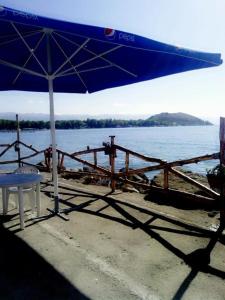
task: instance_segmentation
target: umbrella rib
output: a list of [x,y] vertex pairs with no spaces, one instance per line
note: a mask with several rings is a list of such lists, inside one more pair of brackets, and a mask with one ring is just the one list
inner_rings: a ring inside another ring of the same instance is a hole
[[[110,66],[112,66],[116,67],[125,72],[133,76],[133,77],[137,77],[137,75],[129,71],[114,63],[109,60],[102,57],[103,56],[116,50],[124,46],[120,45],[118,45],[118,46],[114,48],[104,52],[98,55],[93,52],[94,56],[95,55],[94,57],[83,62],[75,66],[77,68],[90,62],[97,59],[98,58],[102,58],[108,63],[109,63]],[[71,68],[68,69],[61,73],[61,74],[65,74],[64,73],[71,70]]]
[[[70,59],[69,61],[70,65],[72,66],[75,72],[73,72],[73,74],[78,76],[81,82],[84,86],[87,90],[88,89],[85,83],[84,82],[84,81],[77,71],[73,64],[72,63]],[[54,40],[56,44],[63,54],[66,59],[68,59],[68,57],[65,52],[61,46],[58,42],[53,35],[52,33],[51,36],[53,40]]]
[[[14,39],[5,41],[5,42],[0,43],[0,46],[6,45],[10,43],[14,42],[21,39],[19,38],[21,37],[18,37],[16,38],[17,35],[13,35],[16,37]],[[41,31],[34,32],[34,31],[29,33],[25,35],[23,36],[25,37],[29,37],[41,32]]]
[[102,57],[102,59],[109,63],[110,63],[110,65],[115,67],[125,72],[126,73],[127,73],[134,77],[138,77],[138,75],[133,73],[122,67],[117,64],[116,65],[113,61],[112,63],[111,61],[107,59]]
[[57,73],[73,58],[83,47],[87,44],[90,40],[88,37],[83,44],[77,49],[76,50],[73,54],[69,56],[66,60],[53,74],[53,76],[58,75]]
[[45,75],[31,70],[17,65],[3,60],[1,58],[0,60],[0,64],[4,65],[8,67],[10,67],[14,69],[16,69],[29,74],[37,76],[44,78],[46,78],[46,76]]
[[11,22],[12,27],[13,27],[23,42],[24,44],[31,54],[35,59],[47,77],[48,73],[47,72],[40,62],[36,56],[33,51],[33,49],[31,49],[21,34],[13,22]]
[[[133,77],[137,77],[137,75],[131,72],[116,64],[105,58],[101,56],[99,56],[95,53],[92,51],[88,49],[84,48],[83,50],[95,56],[93,59],[99,58],[106,62],[110,64],[110,66],[112,66],[116,67],[125,72],[133,76]],[[56,34],[62,38],[77,46],[78,44],[76,42],[72,41],[69,39],[56,32],[54,33]],[[113,49],[116,50],[119,48],[123,47],[125,46],[120,44],[118,45],[117,43],[117,47]],[[61,73],[60,76],[62,73],[62,75],[66,72],[71,70],[71,68]],[[84,62],[84,63],[88,63],[86,62],[88,61]],[[105,54],[100,54],[103,55]]]
[[[106,51],[102,53],[97,55],[96,53],[95,56],[87,60],[80,63],[75,66],[76,68],[88,63],[92,61],[98,59],[96,58],[101,58],[101,57],[114,51],[122,47],[123,46],[116,46],[116,47]],[[63,71],[65,72],[71,70],[71,67],[70,69]]]
[[92,68],[84,70],[78,71],[76,69],[76,74],[75,72],[67,73],[66,73],[62,75],[59,76],[62,77],[73,75],[75,74],[79,75],[81,73],[89,72],[99,70],[109,68],[114,66],[112,65],[109,65],[105,66],[96,68]]
[[82,73],[94,71],[108,68],[115,67],[112,65],[107,65],[109,66],[104,66],[95,68],[85,69],[87,70],[82,70],[78,71],[78,73]]
[[[40,39],[34,49],[34,51],[36,51],[40,44],[46,34],[44,33],[43,33]],[[20,71],[15,78],[12,83],[13,84],[15,84],[19,77],[22,73],[22,71]],[[28,58],[25,63],[24,62],[23,68],[26,67],[27,64],[32,56],[32,54],[30,54]]]
[[[1,35],[1,38],[7,38],[14,37],[12,38],[17,37],[18,34],[16,33],[12,34],[4,35]],[[31,30],[33,31],[28,31],[24,34],[29,34],[37,32],[41,32],[43,30]]]

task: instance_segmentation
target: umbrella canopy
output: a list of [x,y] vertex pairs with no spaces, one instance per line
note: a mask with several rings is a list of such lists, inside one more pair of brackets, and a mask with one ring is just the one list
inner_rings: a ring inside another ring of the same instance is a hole
[[[219,66],[222,62],[220,54],[205,53],[181,48],[162,43],[126,32],[105,28],[84,25],[50,19],[0,6],[0,71],[1,77],[0,90],[15,90],[26,91],[49,92],[50,104],[50,111],[53,157],[53,174],[55,189],[54,193],[56,199],[58,198],[56,157],[55,146],[54,113],[53,92],[74,93],[90,93],[109,88],[121,86],[191,70]],[[58,208],[57,200],[55,210]]]
[[[202,53],[168,45],[132,34],[105,28],[77,24],[45,18],[11,9],[0,7],[0,73],[5,75],[1,79],[0,90],[17,90],[47,92],[49,91],[47,78],[50,73],[54,79],[54,91],[68,93],[90,93],[105,89],[129,84],[190,70],[211,67],[221,64],[221,59],[219,54]],[[51,61],[49,61],[49,52],[51,52]]]

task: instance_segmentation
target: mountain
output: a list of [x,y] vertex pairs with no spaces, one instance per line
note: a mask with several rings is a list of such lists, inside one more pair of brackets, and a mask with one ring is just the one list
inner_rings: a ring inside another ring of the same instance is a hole
[[191,115],[180,112],[176,113],[172,113],[165,112],[158,114],[154,115],[147,119],[148,121],[153,122],[161,126],[185,126],[204,125],[211,125],[213,124],[208,121],[205,121],[201,119]]

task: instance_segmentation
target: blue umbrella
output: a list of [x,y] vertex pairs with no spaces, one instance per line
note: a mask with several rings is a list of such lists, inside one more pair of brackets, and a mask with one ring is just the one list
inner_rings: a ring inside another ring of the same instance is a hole
[[51,19],[20,11],[0,6],[0,71],[1,77],[0,90],[11,90],[49,92],[50,106],[51,135],[53,154],[53,171],[55,206],[55,212],[58,213],[58,181],[56,159],[56,148],[53,92],[74,93],[92,93],[104,89],[126,85],[191,70],[219,66],[222,62],[220,54],[204,53],[169,45],[129,33],[117,30],[84,25]]

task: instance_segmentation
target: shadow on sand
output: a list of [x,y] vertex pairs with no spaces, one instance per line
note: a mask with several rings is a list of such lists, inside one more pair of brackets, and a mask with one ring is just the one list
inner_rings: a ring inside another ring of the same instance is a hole
[[[215,233],[206,229],[202,229],[182,222],[182,221],[175,220],[150,211],[152,210],[138,207],[133,204],[126,203],[122,201],[111,198],[110,193],[104,196],[100,196],[96,194],[88,192],[85,192],[73,189],[69,189],[69,193],[65,192],[64,196],[69,197],[60,201],[64,204],[68,206],[68,213],[69,213],[75,210],[84,213],[97,216],[106,219],[120,223],[133,229],[139,228],[145,232],[149,236],[157,241],[168,250],[181,259],[191,268],[190,272],[186,278],[184,279],[179,288],[174,295],[173,300],[180,300],[188,289],[192,282],[199,272],[207,273],[218,277],[225,280],[225,272],[214,267],[210,266],[210,255],[217,242],[224,244],[224,238],[223,231],[225,226],[221,225]],[[208,245],[204,248],[196,250],[190,254],[186,254],[164,238],[157,232],[173,232],[178,234],[199,237],[204,237],[209,239]],[[150,215],[149,221],[143,223],[130,213],[131,209]],[[161,219],[180,227],[180,229],[160,226],[156,226],[152,224],[157,219]],[[103,207],[95,211],[88,209],[88,206],[98,200],[102,200],[106,203]],[[90,199],[79,205],[76,205],[70,202],[73,194],[76,199],[77,195]],[[108,207],[115,209],[121,216],[121,218],[110,215],[103,212]]]
[[[104,196],[89,192],[85,192],[78,189],[65,187],[61,187],[60,195],[64,197],[59,201],[68,208],[64,211],[68,214],[78,211],[87,214],[92,215],[125,225],[133,230],[139,228],[152,238],[161,244],[165,248],[185,262],[190,268],[190,272],[180,285],[172,298],[174,300],[178,300],[182,299],[184,295],[199,272],[208,273],[225,280],[225,272],[214,267],[210,266],[210,255],[217,242],[225,244],[225,239],[223,234],[224,226],[221,225],[216,232],[183,223],[182,220],[175,220],[152,211],[121,200],[116,200],[111,197],[109,193]],[[8,261],[5,260],[0,267],[0,289],[6,294],[14,295],[14,290],[20,290],[21,286],[24,294],[31,299],[88,299],[78,291],[73,286],[45,261],[33,250],[11,232],[8,231],[1,226],[0,231],[1,236],[7,242],[0,250],[1,257],[9,257]],[[198,249],[189,254],[186,254],[160,235],[160,232],[171,232],[183,235],[208,238],[210,243],[204,248]],[[138,212],[149,215],[149,220],[146,222],[142,222],[135,217],[130,211]],[[157,219],[160,219],[170,223],[176,225],[176,228],[155,225],[151,224]],[[94,211],[88,208],[90,205],[99,200],[106,202],[103,207]],[[122,217],[116,217],[103,212],[108,207],[115,209]],[[83,198],[84,202],[77,205],[71,202],[78,198]],[[52,196],[51,191],[44,191],[47,196]],[[37,292],[40,298],[31,297]],[[11,272],[17,266],[16,273]],[[4,269],[6,270],[6,278],[3,274]],[[41,223],[41,219],[36,221]]]
[[7,222],[13,216],[0,216],[0,236],[1,240],[0,251],[0,299],[21,299],[25,300],[44,299],[78,299],[87,300],[90,299],[80,292],[64,277],[40,255],[22,240],[3,226],[3,222]]

